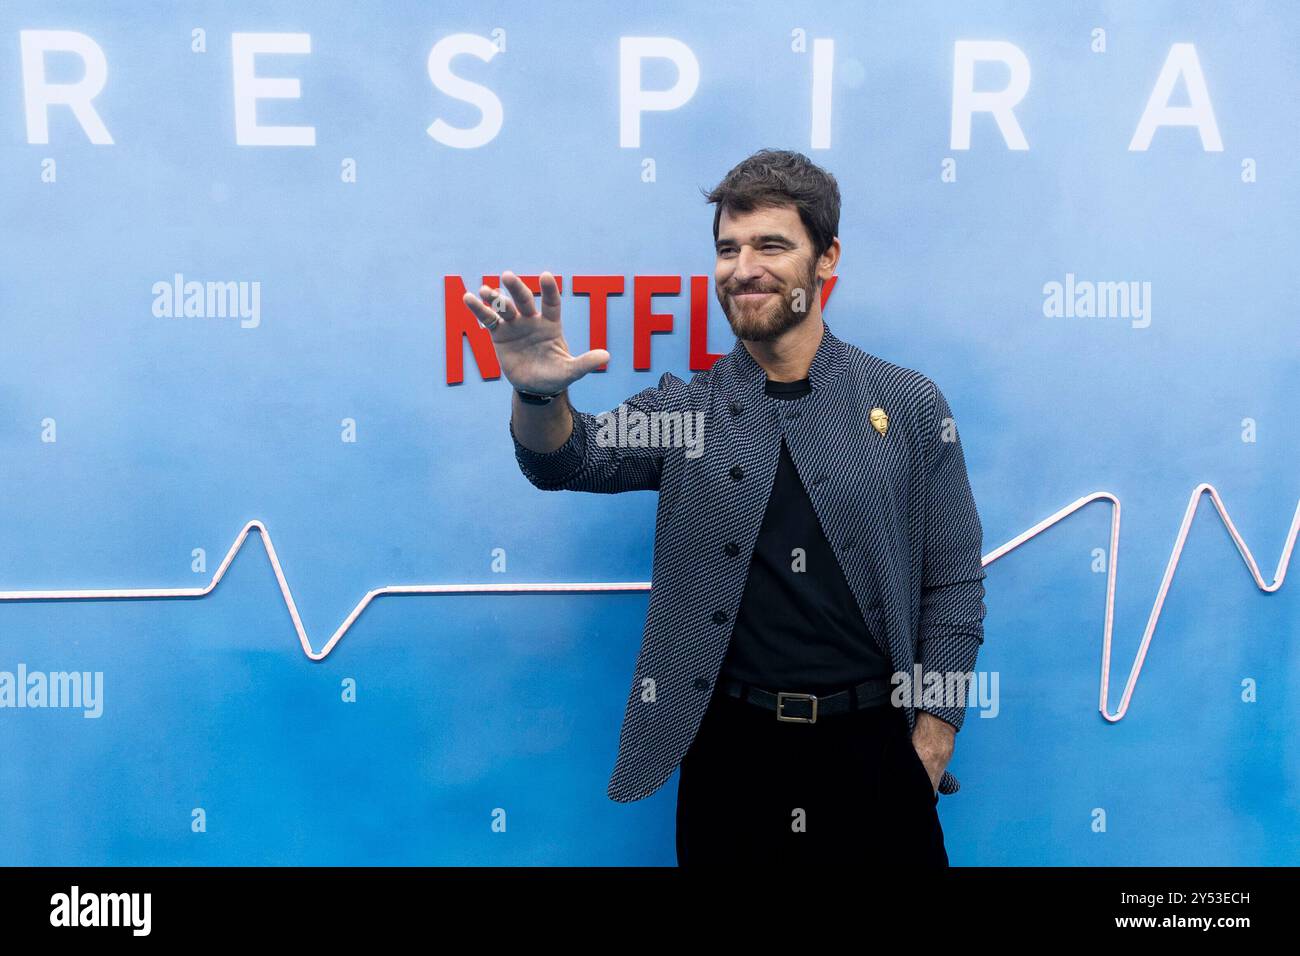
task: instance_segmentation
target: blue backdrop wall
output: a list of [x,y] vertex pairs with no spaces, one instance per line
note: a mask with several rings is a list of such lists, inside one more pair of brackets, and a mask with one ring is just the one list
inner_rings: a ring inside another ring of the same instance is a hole
[[[688,277],[713,275],[712,212],[698,192],[763,145],[800,149],[841,183],[843,261],[825,319],[841,338],[935,378],[953,404],[989,553],[1082,496],[1106,490],[1124,502],[1109,709],[1114,717],[1193,489],[1211,482],[1271,585],[1297,506],[1296,151],[1297,21],[1289,3],[708,3],[598,4],[34,3],[0,2],[0,590],[203,588],[247,521],[264,521],[316,652],[369,590],[392,584],[648,581],[655,496],[541,493],[518,473],[507,429],[510,387],[475,360],[446,291],[506,270],[563,275],[568,342],[587,349],[589,299],[571,294],[572,275],[625,276],[626,293],[608,300],[609,367],[573,387],[577,407],[601,412],[671,371],[690,375]],[[10,673],[10,704],[0,708],[0,863],[672,864],[675,777],[651,798],[621,806],[604,795],[646,606],[645,593],[421,595],[376,600],[323,661],[306,656],[256,533],[206,598],[0,601],[0,683]],[[1261,591],[1208,497],[1201,499],[1127,711],[1113,722],[1097,710],[1112,510],[1098,500],[991,563],[981,671],[998,676],[996,705],[969,712],[951,765],[964,787],[939,805],[953,864],[1300,864],[1298,605],[1293,588]],[[641,276],[680,276],[683,292],[653,299],[674,330],[653,337],[650,369],[633,368],[634,282]],[[102,674],[95,708],[38,707],[19,671]],[[231,317],[184,305],[186,282],[234,283],[244,310]],[[708,349],[718,354],[734,342],[709,288]],[[1120,283],[1127,294],[1087,312],[1086,283]]]

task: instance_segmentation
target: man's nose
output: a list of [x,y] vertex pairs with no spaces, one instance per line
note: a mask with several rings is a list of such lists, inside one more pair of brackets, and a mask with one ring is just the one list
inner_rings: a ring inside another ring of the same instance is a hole
[[747,247],[742,245],[737,255],[737,262],[733,278],[738,283],[744,283],[757,278],[762,274],[757,254]]

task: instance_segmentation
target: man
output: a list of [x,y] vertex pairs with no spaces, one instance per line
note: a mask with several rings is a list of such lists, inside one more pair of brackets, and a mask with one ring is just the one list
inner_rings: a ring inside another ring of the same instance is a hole
[[605,418],[575,410],[567,388],[611,357],[601,348],[572,356],[562,335],[558,287],[550,273],[540,274],[541,309],[517,275],[502,273],[508,296],[485,285],[465,301],[492,335],[504,374],[515,387],[510,428],[520,469],[538,489],[607,492],[659,490],[650,604],[608,792],[617,801],[638,800],[656,791],[678,766],[677,851],[679,864],[873,861],[946,866],[948,861],[937,813],[938,793],[954,793],[960,785],[947,768],[963,718],[967,686],[983,636],[982,532],[948,403],[931,379],[854,347],[834,336],[821,315],[822,289],[839,264],[839,190],[834,178],[797,152],[762,150],[737,165],[713,191],[716,293],[738,341],[729,353],[687,383],[669,373],[625,402],[624,414],[688,413],[703,421],[703,454],[690,454],[666,427],[656,441],[611,439]]

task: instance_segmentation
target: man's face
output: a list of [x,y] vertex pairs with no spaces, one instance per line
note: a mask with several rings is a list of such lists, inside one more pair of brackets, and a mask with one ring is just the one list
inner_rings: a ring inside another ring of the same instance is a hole
[[715,288],[718,299],[736,337],[751,341],[771,341],[802,321],[811,309],[821,287],[811,241],[794,205],[766,207],[734,214],[725,207],[720,218],[716,247]]

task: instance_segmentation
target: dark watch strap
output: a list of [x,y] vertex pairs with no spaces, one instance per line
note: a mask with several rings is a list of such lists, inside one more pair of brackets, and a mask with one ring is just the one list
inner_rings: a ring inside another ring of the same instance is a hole
[[516,392],[520,398],[524,403],[536,405],[545,405],[550,403],[555,396],[553,395],[542,395],[525,391],[521,389],[516,388]]

